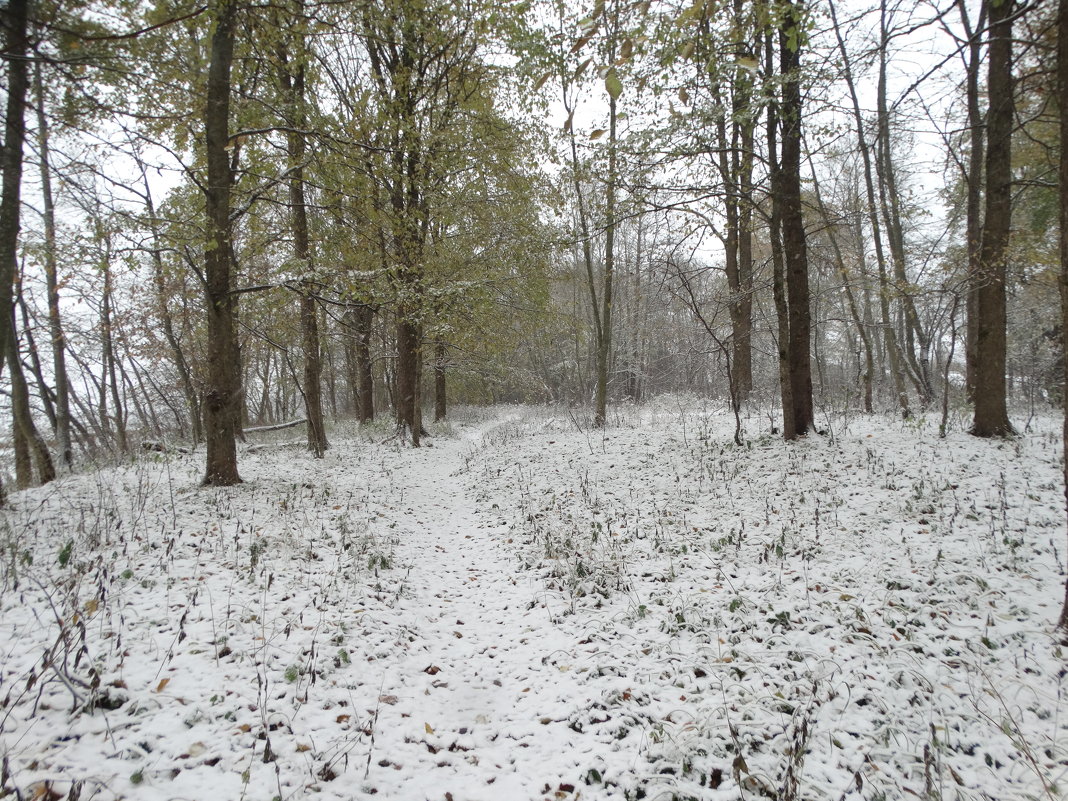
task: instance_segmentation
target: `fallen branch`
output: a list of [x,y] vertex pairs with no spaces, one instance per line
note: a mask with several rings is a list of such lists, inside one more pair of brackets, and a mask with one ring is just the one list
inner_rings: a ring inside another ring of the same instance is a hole
[[308,422],[306,418],[302,418],[297,420],[270,425],[245,428],[244,431],[247,434],[262,432],[267,432],[288,429]]

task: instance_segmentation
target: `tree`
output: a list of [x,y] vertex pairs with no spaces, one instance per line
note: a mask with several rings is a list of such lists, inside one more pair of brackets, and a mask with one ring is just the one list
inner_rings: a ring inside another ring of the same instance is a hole
[[[0,314],[7,316],[12,306],[13,284],[17,271],[17,254],[19,234],[23,148],[25,137],[25,123],[24,114],[28,89],[28,0],[10,0],[0,15],[0,21],[6,34],[3,55],[8,71],[7,101],[5,110],[3,147],[0,151],[0,256]],[[0,323],[0,353],[8,353],[7,342],[11,334],[10,326]]]
[[988,53],[988,94],[990,100],[987,118],[986,179],[985,209],[980,248],[977,299],[975,406],[972,434],[982,437],[1005,437],[1015,433],[1008,418],[1006,394],[1006,289],[1007,257],[1012,214],[1012,188],[1011,139],[1014,126],[1014,94],[1012,30],[1016,7],[1014,0],[991,2]]
[[322,405],[322,364],[315,285],[312,279],[313,263],[309,232],[304,171],[307,148],[305,134],[307,120],[305,90],[307,53],[302,28],[306,21],[302,0],[298,0],[287,27],[295,32],[293,59],[287,49],[287,43],[282,39],[278,45],[278,72],[283,101],[287,149],[289,160],[289,211],[294,253],[300,275],[300,313],[302,344],[304,353],[304,396],[309,449],[320,459],[328,448]]
[[[1068,142],[1068,87],[1068,0],[1059,0],[1057,17],[1057,105],[1059,109],[1059,140],[1062,144],[1059,160],[1059,242],[1060,264],[1059,284],[1061,304],[1061,317],[1063,378],[1062,401],[1064,418],[1063,422],[1062,443],[1068,453],[1068,347],[1065,343],[1065,334],[1068,330],[1068,149],[1063,145]],[[1068,638],[1068,575],[1065,581],[1065,597],[1058,625],[1064,635]],[[1068,461],[1064,462],[1065,497],[1068,502]]]
[[788,406],[784,406],[784,436],[789,439],[807,434],[814,424],[811,369],[811,316],[808,277],[807,246],[802,207],[801,172],[802,109],[800,55],[805,36],[805,9],[801,2],[787,2],[780,10],[782,15],[778,31],[782,95],[778,105],[782,141],[781,158],[772,189],[772,202],[779,207],[787,315],[786,344],[787,369],[785,377],[789,384]]
[[233,249],[230,195],[233,178],[229,150],[229,128],[231,81],[237,10],[235,0],[218,0],[213,8],[214,28],[211,39],[204,122],[205,149],[207,168],[204,190],[206,205],[207,239],[205,254],[205,290],[208,343],[208,381],[204,404],[206,447],[205,485],[229,486],[241,482],[237,469],[236,438],[240,401],[239,358],[235,335],[236,297],[232,292]]

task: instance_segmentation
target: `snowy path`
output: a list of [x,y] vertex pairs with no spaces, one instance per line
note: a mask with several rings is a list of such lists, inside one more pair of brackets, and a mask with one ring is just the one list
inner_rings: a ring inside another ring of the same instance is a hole
[[[470,445],[454,440],[403,455],[391,478],[402,503],[397,511],[399,544],[393,571],[403,583],[396,610],[413,624],[408,655],[399,665],[385,665],[369,774],[365,786],[390,798],[465,799],[528,798],[549,785],[554,793],[565,778],[557,772],[575,758],[565,757],[576,734],[566,727],[575,700],[583,691],[568,668],[575,641],[554,625],[544,605],[536,602],[541,585],[517,569],[515,556],[506,543],[507,527],[493,523],[469,496],[463,458]],[[438,769],[426,773],[427,753],[432,754]]]

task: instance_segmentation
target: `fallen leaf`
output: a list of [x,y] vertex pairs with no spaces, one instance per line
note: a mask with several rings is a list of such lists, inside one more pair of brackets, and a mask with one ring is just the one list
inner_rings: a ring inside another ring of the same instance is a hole
[[431,727],[429,723],[424,723],[426,733],[431,735],[435,733],[434,729]]
[[388,705],[396,705],[398,702],[398,697],[394,695],[382,695],[378,698],[380,702]]
[[441,668],[435,665],[430,665],[422,671],[430,675],[435,675],[441,671]]
[[160,681],[155,690],[156,693],[160,693],[166,688],[170,681],[170,678],[165,678]]

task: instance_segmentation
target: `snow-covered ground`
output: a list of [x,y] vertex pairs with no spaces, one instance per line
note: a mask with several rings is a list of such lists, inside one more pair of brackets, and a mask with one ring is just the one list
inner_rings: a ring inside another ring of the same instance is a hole
[[335,431],[326,459],[315,461],[298,446],[277,443],[241,453],[242,486],[198,489],[201,456],[156,455],[14,495],[0,518],[0,748],[4,761],[0,797],[108,799],[501,799],[1059,799],[1068,791],[1068,657],[1051,631],[1063,593],[1065,541],[1059,420],[1039,420],[1017,441],[991,442],[886,418],[831,418],[826,434],[788,445],[768,433],[768,418],[750,420],[747,446],[732,444],[733,420],[694,401],[619,409],[605,432],[589,430],[564,409],[469,410],[417,450],[401,448],[380,429]]

